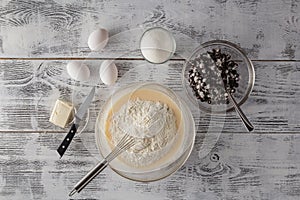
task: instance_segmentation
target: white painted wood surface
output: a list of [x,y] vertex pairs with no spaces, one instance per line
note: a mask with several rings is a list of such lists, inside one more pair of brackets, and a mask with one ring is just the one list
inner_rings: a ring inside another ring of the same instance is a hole
[[[87,45],[87,39],[90,32],[98,27],[104,27],[108,29],[112,37],[104,53],[98,53],[93,57],[118,57],[126,52],[138,48],[138,43],[141,32],[136,29],[157,26],[162,26],[171,30],[178,38],[178,53],[181,54],[188,45],[190,38],[198,42],[202,42],[214,39],[225,39],[238,44],[247,51],[248,55],[253,59],[300,59],[299,47],[300,37],[299,33],[300,27],[299,13],[300,9],[299,2],[292,0],[268,0],[260,1],[256,0],[246,1],[220,0],[182,1],[169,0],[167,1],[155,0],[144,2],[138,0],[124,1],[98,1],[94,0],[89,2],[73,0],[53,1],[46,1],[32,0],[26,1],[14,0],[8,1],[1,1],[0,18],[0,49],[1,57],[76,57],[89,56],[90,52]],[[126,56],[135,57],[142,57],[138,52]]]
[[[175,174],[161,181],[150,183],[141,183],[130,181],[120,177],[108,169],[102,173],[84,190],[73,199],[206,199],[273,199],[277,200],[288,199],[298,199],[300,182],[299,175],[300,157],[299,150],[299,135],[291,134],[243,134],[222,134],[214,149],[205,157],[199,160],[198,151],[200,144],[196,142],[196,147],[185,165]],[[90,169],[96,164],[97,159],[91,156],[84,146],[80,139],[76,139],[62,160],[58,159],[56,152],[57,145],[63,138],[62,133],[2,133],[0,142],[1,146],[1,199],[68,199],[67,194],[76,182]],[[219,160],[214,160],[215,155],[219,156]],[[201,137],[197,137],[198,142]]]
[[[240,45],[255,62],[256,80],[253,92],[243,108],[257,129],[252,133],[247,133],[235,113],[228,113],[222,130],[210,129],[216,122],[220,121],[220,117],[195,112],[198,132],[193,152],[186,164],[175,174],[161,181],[150,183],[140,183],[127,180],[115,174],[112,170],[108,169],[101,174],[81,193],[71,199],[205,199],[209,200],[224,199],[255,199],[296,200],[300,198],[300,118],[300,46],[300,2],[292,0],[258,1],[205,0],[197,1],[160,1],[156,0],[145,2],[136,0],[128,1],[77,1],[73,0],[53,1],[31,1],[8,0],[0,2],[0,179],[0,200],[33,199],[67,199],[69,192],[77,181],[100,159],[94,141],[94,124],[101,105],[112,90],[99,82],[97,71],[103,58],[116,58],[121,78],[128,70],[145,64],[138,50],[139,37],[147,27],[162,26],[171,30],[175,37],[178,45],[175,58],[160,68],[165,67],[165,80],[175,91],[180,92],[180,73],[184,60],[199,43],[214,39],[226,39]],[[63,159],[59,159],[55,150],[67,131],[54,126],[48,122],[51,108],[58,97],[80,102],[91,86],[97,84],[97,93],[90,110],[90,118],[84,133],[76,137]],[[66,73],[65,65],[71,59],[81,60],[89,65],[94,73],[91,80],[80,84],[71,80]],[[101,52],[90,52],[86,43],[89,32],[100,26],[107,28],[111,36],[108,46]],[[207,139],[212,139],[209,152],[202,148]]]

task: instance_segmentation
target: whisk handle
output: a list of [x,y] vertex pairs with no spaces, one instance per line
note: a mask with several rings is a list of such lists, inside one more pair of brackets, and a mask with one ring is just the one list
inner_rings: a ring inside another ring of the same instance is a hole
[[91,181],[102,171],[107,167],[108,163],[106,159],[103,160],[103,161],[99,163],[87,174],[76,184],[74,188],[69,195],[70,196],[71,196],[77,192],[78,193]]

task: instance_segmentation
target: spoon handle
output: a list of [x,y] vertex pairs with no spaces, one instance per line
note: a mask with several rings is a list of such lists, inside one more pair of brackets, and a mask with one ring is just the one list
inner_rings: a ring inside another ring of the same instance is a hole
[[254,131],[254,127],[247,118],[243,111],[242,111],[240,107],[235,100],[230,92],[227,92],[230,99],[233,104],[234,107],[240,118],[250,133],[253,129]]

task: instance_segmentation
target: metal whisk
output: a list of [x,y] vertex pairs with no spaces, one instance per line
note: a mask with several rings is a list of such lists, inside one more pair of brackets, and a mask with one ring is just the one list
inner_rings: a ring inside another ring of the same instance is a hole
[[106,168],[109,163],[110,162],[123,152],[130,148],[131,147],[135,144],[135,141],[133,137],[127,134],[125,134],[120,141],[112,151],[109,155],[108,155],[98,164],[87,174],[75,185],[74,189],[70,192],[69,196],[71,196],[75,194],[76,192],[78,193],[94,178],[102,171]]

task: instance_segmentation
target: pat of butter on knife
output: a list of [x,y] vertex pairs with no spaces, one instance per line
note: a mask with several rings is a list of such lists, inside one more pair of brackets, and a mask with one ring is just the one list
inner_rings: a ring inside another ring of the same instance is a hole
[[65,128],[67,124],[68,124],[72,121],[74,114],[74,107],[71,103],[61,100],[58,99],[56,102],[49,120],[52,123],[62,128]]

